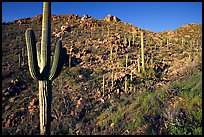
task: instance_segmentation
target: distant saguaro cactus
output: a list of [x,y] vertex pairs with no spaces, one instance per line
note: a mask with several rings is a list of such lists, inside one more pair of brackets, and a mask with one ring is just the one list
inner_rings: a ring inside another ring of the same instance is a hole
[[140,73],[140,58],[137,58],[137,63],[138,73]]
[[128,38],[124,37],[124,44],[125,48],[127,44],[127,39]]
[[108,38],[110,35],[110,27],[108,25]]
[[111,77],[111,82],[113,88],[114,86],[114,67],[112,70]]
[[184,45],[184,38],[182,36],[182,45]]
[[21,62],[22,58],[21,53],[19,53],[19,68],[21,68]]
[[126,66],[125,64],[126,68],[127,70],[128,64],[128,54],[126,54]]
[[166,41],[167,46],[167,50],[169,46],[169,38],[167,38],[167,43]]
[[128,40],[128,46],[130,49],[131,45],[131,37],[129,37]]
[[[62,48],[62,44],[61,40],[58,40],[56,44],[52,67],[50,67],[51,59],[51,27],[51,3],[49,2],[44,2],[43,5],[43,10],[42,31],[42,36],[41,43],[36,43],[34,31],[33,32],[32,28],[28,28],[25,33],[26,43],[27,47],[28,61],[29,70],[32,77],[33,78],[38,80],[39,82],[39,95],[40,117],[40,134],[43,135],[49,135],[50,133],[51,115],[51,111],[52,89],[52,81],[59,76],[59,75],[64,63],[64,58],[66,53],[66,49]],[[37,48],[37,53],[36,51]]]
[[110,61],[114,60],[113,59],[113,54],[112,56],[113,49],[113,45],[112,47],[110,43],[111,48],[110,46]]
[[103,74],[103,85],[102,83],[103,91],[103,95],[105,98],[105,74]]
[[132,38],[132,44],[134,47],[135,43],[135,32],[133,32],[132,35],[133,35]]
[[126,94],[127,92],[127,76],[125,76],[125,81],[124,85],[125,83],[125,87],[124,90]]
[[130,92],[132,92],[132,90],[133,84],[132,86],[133,78],[133,71],[131,70],[130,76],[131,74],[130,81]]
[[144,43],[143,36],[143,32],[141,32],[141,52],[142,66],[142,71],[145,72],[145,65],[144,62],[145,64],[144,59]]
[[71,54],[69,54],[69,58],[68,63],[69,68],[71,68]]

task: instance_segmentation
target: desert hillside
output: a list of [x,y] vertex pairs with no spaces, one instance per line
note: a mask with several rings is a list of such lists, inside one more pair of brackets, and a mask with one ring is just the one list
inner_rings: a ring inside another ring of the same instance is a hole
[[[193,135],[202,134],[202,24],[186,24],[174,30],[169,30],[157,33],[142,29],[138,26],[134,26],[123,21],[118,17],[112,15],[108,15],[104,18],[99,20],[86,15],[82,17],[74,14],[65,14],[60,16],[52,15],[52,32],[51,39],[53,52],[56,40],[61,38],[63,46],[67,49],[67,57],[61,73],[57,79],[53,81],[53,85],[51,135],[99,135],[103,134],[136,135],[150,135],[154,134],[167,135],[188,134]],[[2,23],[2,134],[19,135],[39,135],[38,81],[31,78],[28,67],[26,43],[25,42],[25,31],[29,28],[33,28],[37,42],[41,40],[42,15],[38,15],[33,18],[25,18],[6,23]],[[144,54],[144,69],[143,69],[141,57],[141,32],[143,32]]]

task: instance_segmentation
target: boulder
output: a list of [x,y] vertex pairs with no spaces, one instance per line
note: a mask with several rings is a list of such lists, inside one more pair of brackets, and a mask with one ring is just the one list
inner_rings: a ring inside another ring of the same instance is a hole
[[104,20],[109,22],[114,21],[112,22],[117,22],[122,21],[120,19],[115,16],[114,16],[110,14],[107,14],[109,15],[102,20]]

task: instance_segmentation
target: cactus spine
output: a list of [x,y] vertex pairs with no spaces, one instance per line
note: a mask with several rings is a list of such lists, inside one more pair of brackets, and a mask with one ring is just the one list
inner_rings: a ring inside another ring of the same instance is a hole
[[[42,36],[41,43],[36,44],[34,30],[33,32],[32,28],[28,28],[25,33],[27,49],[29,70],[32,77],[33,78],[38,80],[39,82],[39,95],[40,117],[40,134],[43,135],[48,135],[50,134],[51,114],[51,110],[52,90],[52,84],[51,84],[54,79],[58,77],[63,66],[64,60],[64,56],[66,53],[66,49],[62,48],[62,44],[61,40],[58,40],[56,44],[52,67],[50,67],[51,57],[50,59],[51,53],[51,38],[50,40],[51,34],[51,3],[49,2],[44,2],[43,5],[43,11],[42,32]],[[39,65],[40,69],[37,69]]]
[[141,51],[142,65],[142,71],[145,72],[145,68],[144,59],[144,43],[143,36],[143,32],[141,32]]

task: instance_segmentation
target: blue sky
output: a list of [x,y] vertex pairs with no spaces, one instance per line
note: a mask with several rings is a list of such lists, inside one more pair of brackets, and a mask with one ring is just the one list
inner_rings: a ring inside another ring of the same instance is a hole
[[[92,17],[97,19],[101,19],[105,17],[109,14],[116,16],[123,21],[138,27],[142,29],[148,29],[155,32],[159,32],[167,30],[173,30],[185,24],[193,23],[202,24],[202,2],[52,2],[52,14],[58,14],[56,15],[67,14],[76,14],[80,16],[87,14]],[[42,14],[42,2],[2,2],[2,22],[7,22],[18,19],[26,17],[34,17],[38,14]]]

